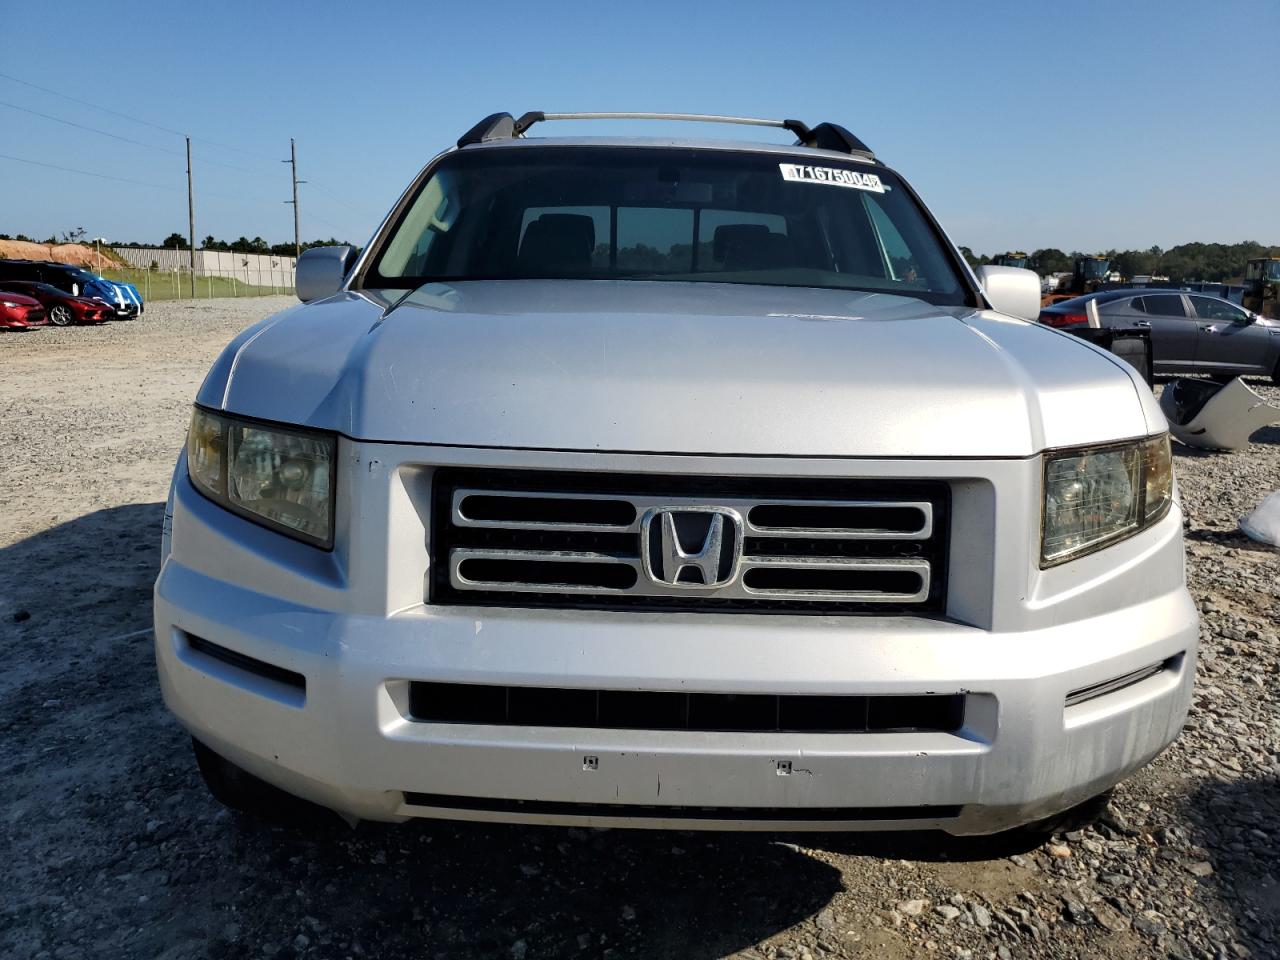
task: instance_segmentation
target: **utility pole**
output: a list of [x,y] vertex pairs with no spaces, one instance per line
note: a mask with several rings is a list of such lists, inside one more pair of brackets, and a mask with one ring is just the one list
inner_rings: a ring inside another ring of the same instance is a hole
[[292,200],[282,201],[293,206],[295,249],[295,263],[300,254],[300,242],[298,196],[297,185],[307,182],[297,179],[296,158],[296,148],[294,139],[290,137],[291,155],[290,159],[282,162],[291,164],[292,194]]
[[193,300],[196,295],[195,260],[195,250],[194,237],[195,233],[194,220],[194,208],[191,153],[191,137],[186,137],[187,172],[188,186],[189,230],[189,263],[191,275],[191,293]]

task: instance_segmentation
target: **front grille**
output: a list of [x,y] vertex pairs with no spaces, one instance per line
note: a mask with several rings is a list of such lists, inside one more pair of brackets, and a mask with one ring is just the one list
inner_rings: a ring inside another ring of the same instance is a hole
[[409,690],[410,718],[422,722],[612,729],[765,732],[952,732],[964,725],[964,695],[848,696],[699,693],[528,687],[412,681]]
[[453,469],[438,470],[433,481],[430,602],[439,604],[813,613],[940,613],[945,607],[949,490],[945,483],[933,481],[686,477]]

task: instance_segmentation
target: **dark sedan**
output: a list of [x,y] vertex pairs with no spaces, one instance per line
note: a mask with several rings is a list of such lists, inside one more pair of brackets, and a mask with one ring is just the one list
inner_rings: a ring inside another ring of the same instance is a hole
[[1201,373],[1224,379],[1239,376],[1268,376],[1280,384],[1280,321],[1263,318],[1219,297],[1173,290],[1148,288],[1103,291],[1063,301],[1041,310],[1039,322],[1062,329],[1088,324],[1091,305],[1095,307],[1100,327],[1115,329],[1144,329],[1150,331],[1155,374]]
[[111,306],[100,301],[83,297],[73,296],[48,284],[30,281],[0,281],[0,292],[6,291],[21,294],[39,301],[44,306],[50,322],[57,326],[66,326],[76,323],[98,324],[108,322],[114,315]]

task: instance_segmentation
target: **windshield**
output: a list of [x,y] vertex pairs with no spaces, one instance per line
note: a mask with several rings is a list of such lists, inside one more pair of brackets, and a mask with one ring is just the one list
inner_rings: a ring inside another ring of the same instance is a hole
[[1109,260],[1097,260],[1087,259],[1083,261],[1083,273],[1086,278],[1093,279],[1097,279],[1103,277],[1108,273],[1109,267]]
[[1272,260],[1266,264],[1266,279],[1271,280],[1280,280],[1280,260]]
[[879,167],[822,158],[821,165],[798,164],[786,155],[689,149],[548,146],[463,151],[444,158],[375,250],[363,286],[406,288],[434,281],[557,278],[725,282],[852,289],[896,293],[938,304],[965,304],[969,296],[957,266],[914,199],[891,172]]

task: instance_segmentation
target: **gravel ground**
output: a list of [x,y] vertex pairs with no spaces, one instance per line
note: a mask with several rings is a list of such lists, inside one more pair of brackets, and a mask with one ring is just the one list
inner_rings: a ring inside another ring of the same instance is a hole
[[1232,455],[1179,452],[1177,466],[1186,507],[1190,583],[1203,614],[1202,657],[1193,712],[1181,740],[1150,767],[1118,788],[1100,821],[1042,842],[1002,838],[959,841],[931,835],[767,836],[514,828],[434,823],[284,829],[228,814],[206,795],[193,766],[186,737],[162,709],[154,675],[148,623],[163,500],[193,394],[208,364],[236,330],[290,301],[277,299],[155,304],[135,323],[0,336],[0,638],[7,665],[0,677],[1,860],[7,867],[0,902],[0,955],[7,957],[496,957],[727,956],[796,960],[825,957],[1280,957],[1280,585],[1280,555],[1237,534],[1236,520],[1280,482],[1280,426],[1263,431],[1247,451]]

